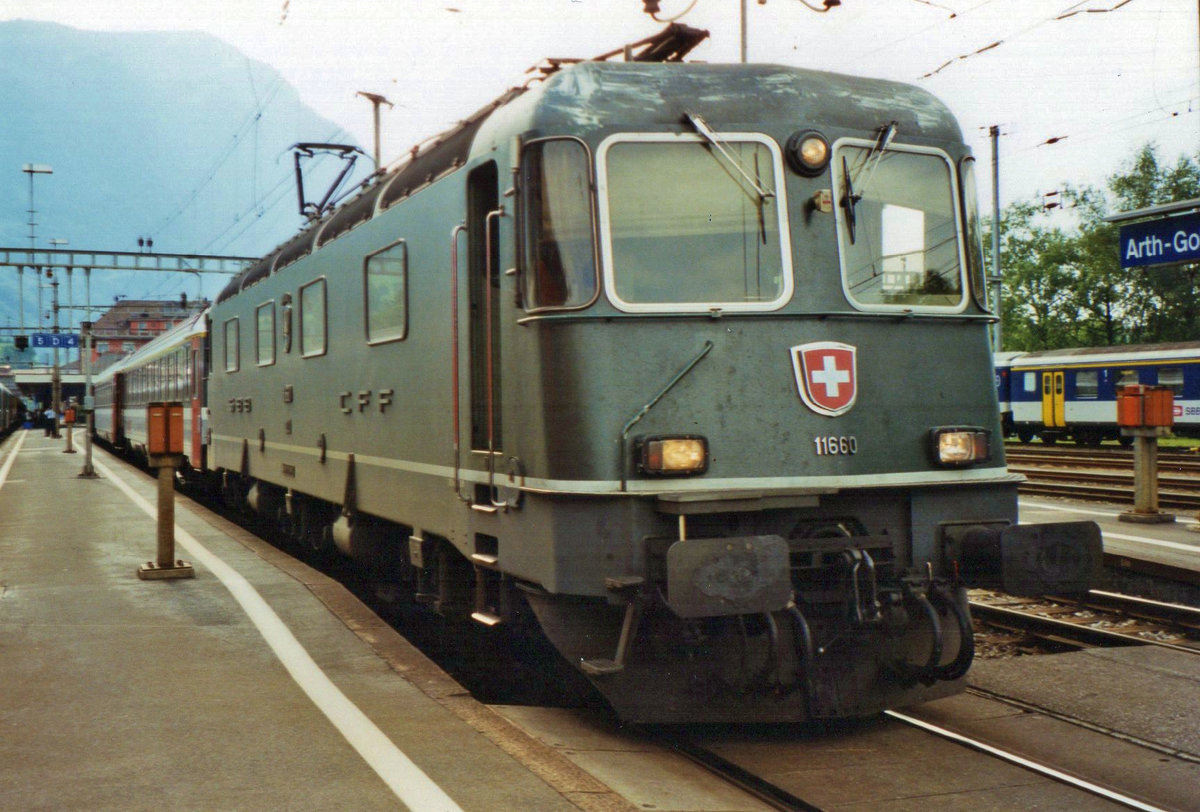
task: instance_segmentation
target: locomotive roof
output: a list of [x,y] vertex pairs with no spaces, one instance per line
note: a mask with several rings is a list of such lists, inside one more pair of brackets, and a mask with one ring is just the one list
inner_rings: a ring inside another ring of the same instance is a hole
[[847,130],[874,133],[891,121],[898,121],[898,139],[962,140],[959,127],[946,107],[929,92],[908,84],[777,65],[619,62],[582,62],[562,69],[495,114],[485,129],[501,123],[516,134],[532,129],[553,133],[576,133],[625,127],[681,129],[684,112],[700,113],[717,129],[728,123],[797,128],[806,127],[835,132]]
[[541,80],[513,89],[434,139],[429,147],[413,147],[407,160],[330,214],[314,222],[235,277],[217,297],[218,304],[295,261],[478,156],[508,143],[515,134],[586,136],[603,130],[638,129],[681,131],[684,111],[703,115],[714,127],[759,126],[795,130],[812,127],[833,137],[846,131],[868,136],[894,120],[898,123],[898,140],[962,141],[960,128],[948,109],[933,95],[915,86],[889,81],[774,65],[591,61],[562,65]]

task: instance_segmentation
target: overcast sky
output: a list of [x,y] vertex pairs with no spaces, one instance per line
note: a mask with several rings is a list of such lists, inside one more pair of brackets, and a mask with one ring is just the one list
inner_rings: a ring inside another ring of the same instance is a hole
[[[820,7],[822,0],[747,0],[749,59],[907,81],[931,91],[950,105],[981,163],[981,202],[986,209],[991,201],[989,125],[1001,126],[1001,203],[1054,191],[1063,183],[1099,185],[1146,141],[1156,142],[1167,161],[1200,149],[1200,1],[1184,0],[846,0],[827,13],[813,13],[804,3]],[[644,13],[639,0],[3,0],[0,19],[35,19],[100,30],[204,30],[279,70],[311,107],[355,135],[368,150],[372,140],[370,107],[355,91],[382,93],[396,105],[384,114],[384,161],[396,158],[411,144],[444,129],[520,81],[525,70],[544,57],[590,57],[653,33],[664,27]],[[740,0],[695,0],[660,0],[660,20],[681,14],[681,22],[712,31],[712,38],[691,54],[697,61],[722,62],[738,60]]]

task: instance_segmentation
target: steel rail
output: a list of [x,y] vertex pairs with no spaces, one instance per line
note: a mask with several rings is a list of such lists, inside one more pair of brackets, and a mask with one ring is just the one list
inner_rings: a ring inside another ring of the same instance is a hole
[[883,713],[888,717],[967,747],[992,756],[1089,793],[1134,809],[1150,812],[1166,812],[1162,808],[1147,804],[1126,795],[996,747],[905,714],[890,710]]
[[970,606],[973,616],[984,620],[1007,619],[1019,625],[1021,629],[1031,629],[1038,633],[1042,630],[1069,633],[1068,637],[1090,646],[1118,645],[1152,645],[1200,656],[1200,648],[1181,645],[1137,636],[1058,619],[993,605],[971,601]]
[[1126,594],[1099,590],[1089,590],[1086,596],[1075,598],[1055,596],[1046,596],[1050,600],[1073,602],[1085,607],[1105,611],[1119,611],[1141,619],[1159,623],[1174,623],[1189,629],[1200,631],[1200,608],[1186,605],[1169,603]]
[[687,741],[642,727],[641,733],[662,746],[674,751],[723,780],[736,786],[774,809],[790,812],[822,812],[822,808],[802,799],[711,751]]

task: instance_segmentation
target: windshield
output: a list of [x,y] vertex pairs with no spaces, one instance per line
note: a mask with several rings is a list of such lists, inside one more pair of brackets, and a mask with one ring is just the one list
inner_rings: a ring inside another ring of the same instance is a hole
[[842,143],[837,147],[833,164],[837,176],[838,224],[844,287],[851,301],[862,308],[886,310],[928,309],[959,310],[965,305],[962,262],[954,182],[951,165],[941,153],[908,148],[874,149],[868,141],[862,145]]
[[781,203],[774,192],[782,175],[778,150],[763,137],[722,133],[722,150],[697,136],[614,137],[601,150],[601,209],[605,240],[607,286],[617,305],[626,310],[706,311],[715,308],[730,310],[768,310],[783,306],[792,290],[790,259]]

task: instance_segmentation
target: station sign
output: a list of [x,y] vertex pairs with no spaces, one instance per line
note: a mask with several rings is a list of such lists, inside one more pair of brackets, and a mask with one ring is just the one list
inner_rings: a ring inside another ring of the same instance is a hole
[[59,333],[34,333],[29,336],[30,348],[55,348],[74,349],[80,347],[80,338],[79,334]]
[[1176,263],[1200,261],[1200,213],[1162,218],[1120,226],[1120,263],[1122,268],[1129,268]]

